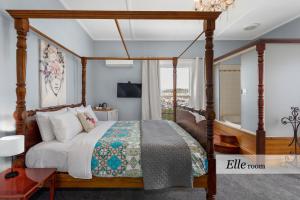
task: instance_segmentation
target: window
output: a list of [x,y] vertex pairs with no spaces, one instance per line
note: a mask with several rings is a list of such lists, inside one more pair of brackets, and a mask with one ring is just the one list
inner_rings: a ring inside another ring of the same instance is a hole
[[[160,62],[160,79],[161,97],[162,115],[162,119],[171,120],[173,120],[173,67],[171,62],[166,63],[162,62],[161,64]],[[187,105],[189,104],[190,94],[191,94],[190,89],[190,66],[192,65],[184,65],[179,62],[177,68],[177,104],[180,105]]]

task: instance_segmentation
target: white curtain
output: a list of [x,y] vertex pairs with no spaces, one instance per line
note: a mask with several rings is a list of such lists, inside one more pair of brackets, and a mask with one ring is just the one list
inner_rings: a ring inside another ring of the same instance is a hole
[[159,62],[155,60],[145,60],[142,64],[142,119],[145,120],[157,120],[161,119],[161,112],[160,91],[160,77]]
[[189,105],[190,103],[190,107],[197,109],[204,109],[205,103],[205,73],[204,64],[201,58],[196,57],[191,68],[191,76],[190,80],[191,84],[191,95]]

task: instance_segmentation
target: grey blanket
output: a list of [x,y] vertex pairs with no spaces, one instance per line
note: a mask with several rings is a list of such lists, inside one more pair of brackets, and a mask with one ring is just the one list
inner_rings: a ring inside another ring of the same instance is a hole
[[155,189],[161,189],[173,187],[187,187],[191,188],[193,183],[192,164],[191,153],[189,147],[181,136],[169,125],[167,121],[157,120],[147,120],[141,122],[141,165],[143,173],[144,185],[144,189],[148,190]]

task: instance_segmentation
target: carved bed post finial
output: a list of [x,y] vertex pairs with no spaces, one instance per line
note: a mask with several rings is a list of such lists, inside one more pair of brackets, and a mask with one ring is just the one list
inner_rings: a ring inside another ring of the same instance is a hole
[[256,154],[261,154],[259,155],[265,154],[265,138],[266,136],[264,124],[264,58],[265,46],[266,46],[264,42],[261,42],[256,45],[256,50],[258,54],[258,127],[256,133]]
[[[26,93],[26,68],[27,54],[26,47],[27,49],[26,41],[27,33],[29,30],[29,23],[28,19],[24,19],[16,18],[15,21],[15,27],[17,35],[17,42],[16,47],[17,45],[16,54],[16,74],[17,78],[16,89],[16,94],[17,98],[16,105],[16,109],[14,113],[14,116],[16,124],[16,134],[25,135],[25,125],[23,116],[23,112],[26,111],[26,99],[25,101]],[[25,164],[24,161],[24,156],[23,154],[19,156],[19,157],[17,165],[23,166]],[[26,145],[26,137],[25,139],[25,147]]]
[[207,147],[208,169],[208,177],[207,200],[214,200],[216,192],[216,163],[214,151],[214,144],[213,137],[214,129],[213,129],[215,117],[213,97],[213,61],[214,57],[213,42],[213,36],[215,28],[215,20],[205,20],[203,28],[205,32],[205,56],[206,78],[206,107],[207,117],[206,115],[207,123]]
[[173,119],[176,123],[176,121],[177,115],[176,117],[177,111],[176,113],[177,109],[177,70],[178,58],[176,57],[174,57],[172,61],[173,65]]
[[82,103],[85,107],[86,105],[86,72],[87,62],[87,58],[85,57],[81,57],[82,69]]

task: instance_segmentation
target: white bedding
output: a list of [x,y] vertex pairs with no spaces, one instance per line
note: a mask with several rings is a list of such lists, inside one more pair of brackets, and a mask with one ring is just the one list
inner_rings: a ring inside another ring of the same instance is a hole
[[[57,168],[58,171],[63,172],[68,172],[71,177],[85,179],[90,179],[93,177],[91,163],[93,155],[94,148],[99,139],[114,125],[115,121],[99,121],[94,129],[87,133],[84,132],[79,134],[69,142],[63,143],[58,141],[42,142],[30,148],[26,155],[26,166],[32,168],[51,168],[49,167]],[[200,170],[206,171],[200,167],[204,166],[202,161],[204,156],[206,160],[206,153],[199,148],[199,153],[198,151],[194,151],[193,158],[197,160],[194,162],[200,162],[203,164],[195,163],[195,173],[203,172]],[[195,149],[195,144],[191,141],[187,143],[192,146],[190,147]]]
[[55,140],[48,142],[41,142],[30,148],[26,155],[26,166],[30,168],[57,168],[57,171],[64,172],[69,172],[70,175],[76,178],[83,178],[88,179],[92,178],[91,167],[91,162],[92,152],[94,148],[95,144],[102,136],[116,121],[111,121],[101,122],[99,121],[94,129],[88,133],[83,132],[74,137],[71,141],[64,143]]
[[52,141],[48,142],[42,142],[36,145],[29,149],[29,150],[26,154],[26,166],[30,168],[57,168],[58,171],[63,172],[67,172],[68,170],[67,164],[68,150],[72,142],[68,143],[62,143],[55,140]]
[[97,143],[98,139],[102,137],[107,130],[116,122],[114,121],[107,121],[103,122],[98,122],[96,127],[91,131],[87,134],[82,134],[78,135],[70,147],[68,155],[68,174],[76,178],[87,179],[91,179],[92,177],[91,164],[92,155],[94,148],[95,144]]

